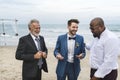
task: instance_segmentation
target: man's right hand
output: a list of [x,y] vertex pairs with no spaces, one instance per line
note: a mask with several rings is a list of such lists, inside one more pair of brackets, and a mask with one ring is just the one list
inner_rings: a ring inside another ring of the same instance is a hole
[[43,52],[39,51],[34,55],[34,59],[40,59],[42,57],[42,53]]
[[56,56],[57,59],[59,60],[63,60],[65,58],[63,57],[62,56],[59,52]]
[[89,80],[100,80],[100,79],[94,76]]

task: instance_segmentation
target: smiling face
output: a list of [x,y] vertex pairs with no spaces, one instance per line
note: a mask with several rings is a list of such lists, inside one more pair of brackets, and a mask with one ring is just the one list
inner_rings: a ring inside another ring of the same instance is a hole
[[103,20],[100,18],[96,18],[92,20],[90,24],[90,29],[94,37],[96,37],[100,38],[101,33],[105,30],[105,28]]
[[78,24],[74,22],[72,22],[71,25],[68,26],[69,34],[69,35],[74,36],[76,33],[78,29]]
[[94,37],[100,37],[101,31],[101,27],[99,26],[90,26],[90,29]]
[[76,19],[72,19],[68,20],[68,30],[69,30],[68,34],[72,36],[76,35],[77,30],[78,32],[78,27],[79,21]]
[[29,29],[31,33],[35,36],[39,36],[40,31],[40,27],[39,23],[35,22],[33,22],[30,26],[30,27]]

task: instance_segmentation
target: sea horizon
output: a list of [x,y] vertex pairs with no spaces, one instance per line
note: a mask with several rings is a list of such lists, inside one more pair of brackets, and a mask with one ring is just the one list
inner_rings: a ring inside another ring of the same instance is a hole
[[[4,31],[3,33],[2,25],[0,25],[0,46],[17,46],[18,44],[19,38],[28,34],[29,34],[28,25],[26,24],[18,24],[17,27],[14,26],[10,24],[6,24],[4,27]],[[66,34],[68,32],[67,25],[68,24],[41,24],[41,30],[40,35],[44,36],[47,47],[51,47],[54,48],[56,43],[57,38],[59,35]],[[92,34],[89,29],[89,24],[79,24],[79,26],[77,34],[82,35],[84,38],[85,43],[86,43],[90,42],[93,38]],[[113,32],[120,38],[120,24],[109,24],[105,25],[107,28]],[[16,32],[18,35],[19,36],[15,36]],[[5,35],[2,34],[5,33]]]

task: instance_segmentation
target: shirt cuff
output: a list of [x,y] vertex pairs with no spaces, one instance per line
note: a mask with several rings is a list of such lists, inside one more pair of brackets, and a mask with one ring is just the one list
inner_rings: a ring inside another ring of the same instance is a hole
[[101,74],[97,72],[94,74],[95,77],[100,78],[104,78],[104,75]]
[[113,70],[109,69],[111,70],[107,69],[109,70],[102,70],[104,71],[97,70],[94,75],[95,77],[99,78],[103,78]]

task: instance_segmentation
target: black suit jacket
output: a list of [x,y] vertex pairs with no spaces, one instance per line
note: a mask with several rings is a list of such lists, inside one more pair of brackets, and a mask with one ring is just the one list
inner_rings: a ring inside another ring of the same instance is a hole
[[[19,42],[16,52],[16,56],[15,54],[16,59],[20,60],[24,60],[23,61],[22,76],[25,77],[35,77],[37,74],[38,69],[39,71],[38,66],[37,64],[39,60],[35,59],[34,60],[34,55],[37,51],[38,53],[38,51],[33,39],[32,38],[30,34],[28,35],[27,35],[23,37],[22,36],[19,40]],[[41,35],[40,37],[41,49],[42,51],[47,53],[47,50],[44,39]],[[47,63],[46,64],[46,59],[43,58],[42,61],[43,59],[42,69],[46,72],[48,72]]]

